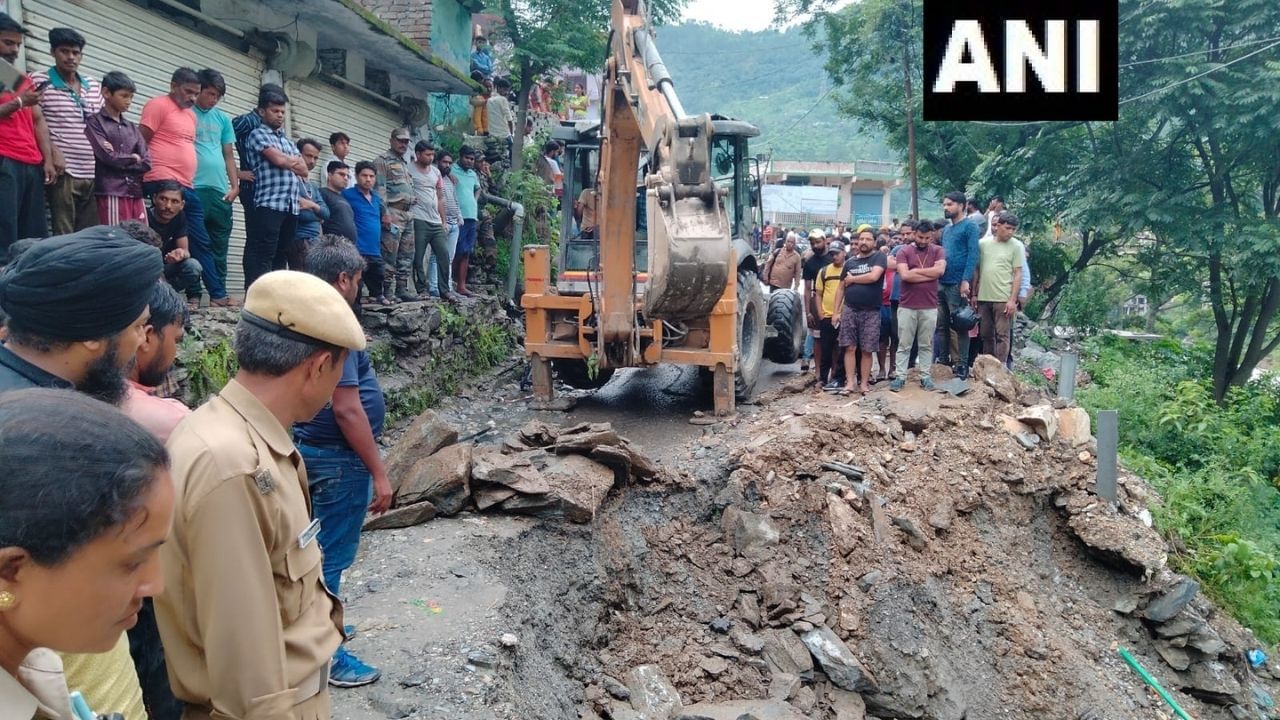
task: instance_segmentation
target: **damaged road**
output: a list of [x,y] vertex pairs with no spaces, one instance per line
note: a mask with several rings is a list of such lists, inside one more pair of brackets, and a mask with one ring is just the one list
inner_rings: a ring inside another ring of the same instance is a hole
[[[437,457],[427,481],[451,467],[460,479],[449,492],[410,477],[405,507],[438,502],[451,513],[411,527],[366,533],[358,563],[349,573],[348,614],[360,630],[351,649],[384,671],[384,680],[367,689],[334,692],[335,718],[598,718],[626,720],[817,718],[982,718],[1154,718],[1173,714],[1122,662],[1116,649],[1129,648],[1194,718],[1267,718],[1276,716],[1277,669],[1245,657],[1259,642],[1199,593],[1197,585],[1167,570],[1166,542],[1150,526],[1151,491],[1140,479],[1122,472],[1116,506],[1091,494],[1096,456],[1077,408],[1054,406],[994,368],[976,369],[970,390],[959,398],[912,388],[898,395],[879,391],[860,401],[778,387],[730,421],[697,426],[687,415],[634,445],[599,420],[523,410],[513,386],[491,400],[464,399],[436,417],[456,434],[408,466]],[[548,478],[568,457],[600,467],[555,486]],[[449,449],[490,419],[498,425],[467,450]]]

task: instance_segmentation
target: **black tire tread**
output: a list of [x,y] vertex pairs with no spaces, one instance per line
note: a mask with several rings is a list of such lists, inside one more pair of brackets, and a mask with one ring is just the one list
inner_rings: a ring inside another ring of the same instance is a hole
[[800,295],[790,290],[779,290],[769,296],[766,324],[776,331],[776,336],[766,339],[764,356],[772,362],[782,365],[795,363],[799,358],[803,348],[805,326]]

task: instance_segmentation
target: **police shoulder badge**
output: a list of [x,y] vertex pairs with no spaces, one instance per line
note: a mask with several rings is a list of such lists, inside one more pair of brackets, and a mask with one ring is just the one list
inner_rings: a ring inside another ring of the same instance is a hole
[[267,495],[274,491],[275,487],[274,481],[269,470],[260,467],[254,474],[253,478],[258,491],[263,495]]

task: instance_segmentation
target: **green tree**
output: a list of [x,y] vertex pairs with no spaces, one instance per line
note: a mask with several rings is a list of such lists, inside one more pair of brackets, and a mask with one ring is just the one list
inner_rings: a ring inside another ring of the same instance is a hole
[[[503,19],[496,33],[512,45],[508,68],[518,83],[518,102],[513,157],[513,170],[521,169],[524,139],[523,131],[528,117],[529,92],[536,77],[565,68],[580,68],[592,73],[602,69],[607,49],[612,4],[622,0],[556,0],[488,0],[488,9]],[[652,0],[646,5],[651,19],[658,24],[677,18],[687,0]],[[625,0],[626,5],[643,4],[643,0]]]
[[[1117,123],[924,123],[918,136],[920,171],[926,185],[965,189],[971,194],[1001,193],[1031,227],[1063,226],[1074,258],[1062,274],[1049,280],[1043,296],[1048,314],[1073,278],[1118,250],[1138,254],[1150,269],[1149,286],[1201,293],[1212,311],[1216,333],[1212,374],[1214,399],[1222,402],[1230,387],[1244,385],[1260,362],[1280,344],[1280,179],[1280,8],[1274,0],[1174,0],[1161,3],[1121,0],[1121,112]],[[900,73],[892,72],[894,42],[888,41],[907,16],[919,27],[919,0],[868,0],[833,11],[830,0],[778,0],[779,13],[812,12],[811,28],[824,30],[832,51],[827,73],[845,90],[844,110],[881,128],[893,146],[903,149],[907,124],[901,108],[890,108],[889,98],[902,97]],[[918,58],[920,33],[910,39]]]

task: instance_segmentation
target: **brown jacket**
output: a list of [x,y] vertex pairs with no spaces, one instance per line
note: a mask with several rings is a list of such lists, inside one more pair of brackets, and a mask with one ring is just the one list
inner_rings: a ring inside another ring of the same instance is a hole
[[329,661],[342,639],[341,603],[326,590],[321,577],[321,553],[317,539],[310,532],[310,502],[305,467],[284,426],[242,385],[232,379],[217,396],[187,417],[174,431],[167,444],[174,461],[172,471],[177,496],[172,536],[160,550],[166,588],[154,602],[174,695],[215,718],[272,719],[291,717],[293,708],[324,691]]
[[766,264],[763,280],[770,286],[780,288],[792,288],[795,282],[800,279],[802,264],[801,255],[793,250],[788,251],[784,247],[772,255]]

